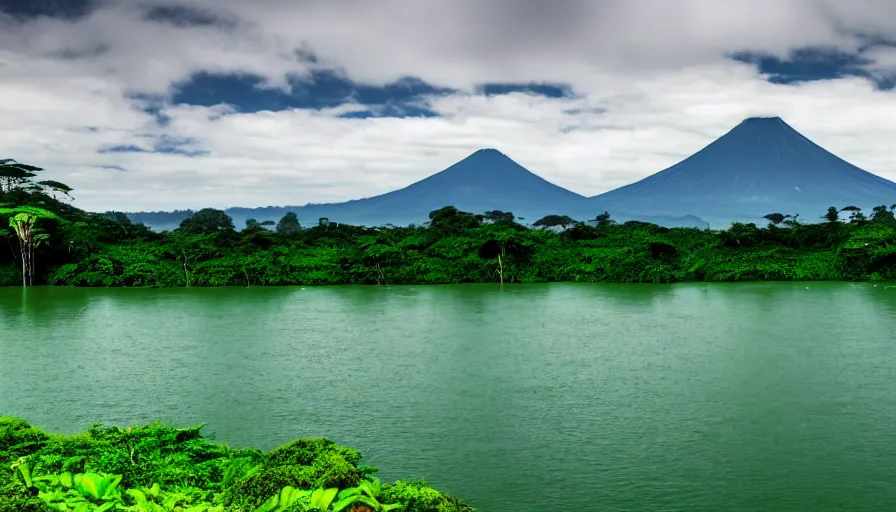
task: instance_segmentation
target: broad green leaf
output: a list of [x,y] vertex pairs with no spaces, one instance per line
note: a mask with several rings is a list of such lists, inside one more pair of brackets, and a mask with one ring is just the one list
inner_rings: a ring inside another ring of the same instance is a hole
[[271,497],[259,507],[254,512],[269,512],[273,511],[278,507],[279,501],[279,496],[276,495]]
[[357,495],[361,493],[360,487],[352,487],[343,490],[339,492],[338,496],[341,500],[348,497]]
[[285,509],[300,499],[311,494],[311,491],[301,490],[289,486],[285,486],[281,491],[279,502],[280,509]]
[[200,505],[195,505],[185,509],[183,509],[183,512],[208,512],[210,509],[208,504],[198,504]]
[[339,491],[337,488],[331,488],[327,489],[316,489],[311,495],[311,505],[324,510],[328,509]]
[[42,491],[38,493],[39,498],[45,502],[49,503],[64,500],[65,496],[64,492],[58,489],[51,491]]
[[17,463],[17,466],[22,476],[26,487],[30,488],[33,484],[31,476],[30,466],[27,462],[20,459],[20,462]]
[[136,489],[128,489],[125,491],[127,495],[131,496],[138,505],[145,505],[148,501],[146,495],[143,491]]
[[352,495],[344,498],[340,500],[332,505],[332,512],[340,512],[345,509],[356,501],[358,497],[357,495]]
[[100,475],[92,473],[83,474],[75,475],[74,480],[74,486],[82,495],[91,497],[95,500],[98,500],[103,497],[104,491],[105,489],[100,487],[104,483],[103,479]]
[[365,493],[369,496],[375,498],[379,496],[381,487],[380,486],[380,481],[377,479],[370,480],[366,480],[360,483],[358,487]]
[[361,503],[368,506],[376,510],[382,505],[374,498],[363,496],[358,496],[356,499],[356,503]]
[[116,505],[114,502],[108,502],[100,506],[95,509],[95,512],[103,512],[112,508]]
[[104,496],[111,496],[117,494],[117,488],[121,481],[124,475],[115,475],[110,478],[106,477],[104,480],[105,484]]

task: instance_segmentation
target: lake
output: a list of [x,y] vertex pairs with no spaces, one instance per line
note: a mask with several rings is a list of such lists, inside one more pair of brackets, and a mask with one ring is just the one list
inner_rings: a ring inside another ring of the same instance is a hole
[[0,414],[24,417],[43,429],[69,433],[84,431],[93,421],[122,425],[160,420],[182,426],[205,422],[205,434],[234,446],[270,449],[300,436],[323,436],[360,450],[385,480],[425,477],[433,487],[459,496],[482,511],[624,510],[665,511],[875,511],[896,509],[896,286],[841,283],[676,284],[672,285],[604,285],[576,284],[294,288],[134,289],[0,288]]

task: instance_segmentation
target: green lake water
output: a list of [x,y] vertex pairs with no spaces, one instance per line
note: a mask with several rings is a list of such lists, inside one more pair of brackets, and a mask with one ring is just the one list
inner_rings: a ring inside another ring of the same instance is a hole
[[896,286],[840,283],[759,283],[755,284],[609,285],[562,284],[366,287],[181,289],[171,290],[130,289],[0,288],[0,414],[20,416],[47,430],[71,433],[85,430],[93,421],[122,425],[161,420],[181,426],[204,422],[206,434],[233,445],[270,449],[300,436],[324,436],[360,450],[384,479],[425,477],[432,486],[462,497],[483,512],[606,511],[896,511]]

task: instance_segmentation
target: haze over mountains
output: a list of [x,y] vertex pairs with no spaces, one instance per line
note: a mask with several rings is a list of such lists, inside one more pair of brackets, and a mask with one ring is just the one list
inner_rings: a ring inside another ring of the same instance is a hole
[[[232,208],[226,210],[239,227],[248,217],[260,221],[277,220],[288,211],[295,212],[303,225],[314,225],[321,216],[337,222],[360,225],[419,224],[426,222],[430,211],[449,205],[474,213],[496,210],[510,211],[530,223],[548,214],[569,215],[578,220],[591,219],[606,210],[618,221],[639,220],[671,227],[683,226],[723,228],[734,222],[763,222],[762,217],[769,213],[800,214],[803,220],[814,221],[830,206],[857,206],[867,210],[878,205],[896,203],[896,184],[852,165],[818,146],[777,117],[747,119],[699,152],[671,167],[637,182],[591,198],[587,198],[542,179],[495,149],[482,149],[442,171],[402,189],[373,197],[340,203],[307,205],[298,207]],[[132,221],[144,223],[156,229],[174,229],[189,212],[141,212],[128,214]]]

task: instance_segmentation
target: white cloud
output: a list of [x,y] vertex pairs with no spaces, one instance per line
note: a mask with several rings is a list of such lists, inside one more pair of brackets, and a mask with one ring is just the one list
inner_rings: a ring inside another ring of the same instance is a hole
[[865,53],[864,57],[872,62],[868,65],[864,67],[879,79],[892,79],[896,78],[896,47],[887,46],[874,48]]
[[[845,2],[789,1],[564,1],[548,10],[535,0],[506,3],[370,1],[244,2],[233,0],[185,0],[179,3],[203,7],[240,22],[233,26],[181,28],[143,20],[133,3],[117,2],[76,23],[44,19],[21,25],[0,19],[0,129],[3,155],[46,167],[54,178],[74,186],[80,207],[128,210],[340,201],[390,191],[437,172],[480,147],[496,147],[544,178],[589,196],[655,173],[696,151],[750,115],[779,115],[807,136],[856,165],[896,180],[896,156],[888,149],[896,134],[896,93],[875,91],[867,81],[854,78],[789,85],[768,84],[751,66],[724,59],[727,52],[750,48],[785,55],[790,48],[811,44],[828,44],[846,49],[857,46],[845,29],[872,34],[896,34],[896,4],[869,0]],[[383,83],[411,74],[440,85],[467,88],[485,81],[559,81],[572,83],[582,97],[555,99],[518,94],[488,97],[466,94],[431,98],[433,108],[444,117],[421,119],[348,119],[338,117],[348,106],[321,112],[298,110],[237,115],[222,107],[164,106],[171,123],[161,128],[126,92],[166,93],[171,84],[201,70],[258,73],[275,86],[285,86],[286,73],[304,73],[308,66],[295,58],[295,48],[310,48],[357,79]],[[194,139],[209,155],[201,157],[144,153],[97,153],[102,148],[118,145],[149,147],[160,136]],[[103,49],[88,58],[65,60],[49,56],[60,51],[83,53]],[[889,56],[883,52],[875,57],[886,69]],[[118,165],[128,172],[99,168]]]

